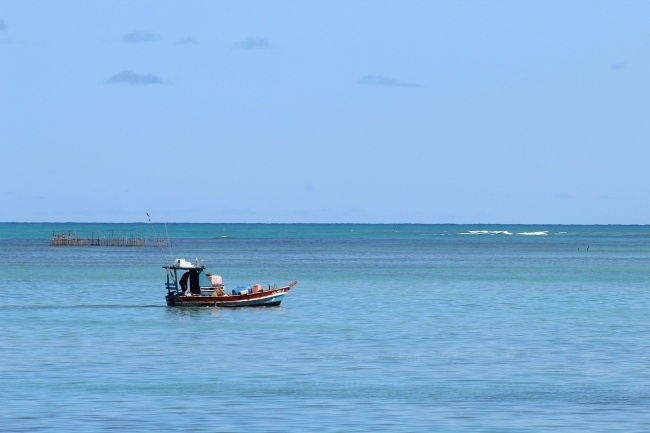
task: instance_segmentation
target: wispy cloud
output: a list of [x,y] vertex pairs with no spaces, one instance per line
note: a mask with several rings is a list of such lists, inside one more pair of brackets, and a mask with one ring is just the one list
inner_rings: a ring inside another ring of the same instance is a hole
[[198,44],[198,41],[191,37],[187,37],[176,41],[176,44]]
[[160,39],[160,36],[157,34],[144,31],[133,31],[133,32],[126,34],[123,38],[124,41],[128,43],[135,43],[154,42]]
[[254,37],[249,37],[245,40],[240,42],[236,42],[233,46],[234,49],[248,50],[251,49],[263,49],[270,48],[270,44],[268,40],[264,38]]
[[112,76],[105,81],[106,84],[128,84],[134,86],[141,86],[158,84],[162,84],[162,80],[155,75],[151,74],[139,74],[132,71],[122,71]]
[[611,67],[612,70],[620,70],[625,69],[626,65],[625,63],[615,63],[617,64],[612,64]]
[[4,31],[7,28],[6,24],[4,20],[0,19],[0,31]]
[[392,78],[387,77],[378,75],[379,76],[371,75],[366,75],[357,81],[358,84],[378,86],[400,87],[411,88],[418,88],[423,86],[415,83],[401,82]]

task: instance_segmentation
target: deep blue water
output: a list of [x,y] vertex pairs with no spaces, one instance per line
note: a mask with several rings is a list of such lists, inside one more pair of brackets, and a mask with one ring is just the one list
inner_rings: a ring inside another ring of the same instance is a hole
[[[164,257],[158,248],[78,247],[49,247],[51,231],[74,229],[79,234],[121,232],[149,236],[151,227],[141,224],[0,224],[0,431],[293,431],[439,431],[458,432],[608,431],[650,432],[650,226],[286,225],[168,224],[174,258],[202,258],[209,270],[222,276],[227,287],[255,283],[283,285],[297,279],[299,283],[277,308],[231,310],[167,308],[164,303]],[[165,234],[165,226],[156,225],[157,234]]]

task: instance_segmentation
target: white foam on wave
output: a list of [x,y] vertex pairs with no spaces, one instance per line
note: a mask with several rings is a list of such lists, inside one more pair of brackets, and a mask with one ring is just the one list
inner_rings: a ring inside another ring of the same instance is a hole
[[546,231],[541,231],[537,232],[525,232],[517,233],[518,235],[537,236],[547,235],[549,233]]
[[477,230],[469,230],[469,231],[461,233],[458,234],[463,235],[511,235],[513,234],[507,231],[499,231]]

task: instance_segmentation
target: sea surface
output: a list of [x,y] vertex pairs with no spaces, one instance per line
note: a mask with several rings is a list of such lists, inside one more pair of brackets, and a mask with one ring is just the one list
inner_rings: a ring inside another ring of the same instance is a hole
[[[142,431],[214,432],[426,432],[650,432],[650,226],[400,225],[216,224],[37,224],[1,223],[0,232],[0,432],[65,431],[69,432]],[[255,283],[282,285],[298,281],[280,307],[240,309],[198,309],[165,307],[164,264],[173,258],[202,259],[210,271],[223,277],[226,288]],[[53,231],[73,230],[78,234],[168,236],[172,242],[171,251],[153,247],[55,247],[48,244]]]

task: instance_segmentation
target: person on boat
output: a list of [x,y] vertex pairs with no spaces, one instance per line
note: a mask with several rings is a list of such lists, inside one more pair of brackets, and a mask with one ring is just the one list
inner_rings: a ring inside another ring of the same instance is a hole
[[188,272],[185,272],[181,277],[179,281],[179,283],[181,287],[182,292],[185,293],[187,290],[188,281],[190,274],[189,270]]
[[199,273],[195,270],[189,270],[182,275],[179,281],[180,286],[183,293],[187,292],[188,286],[188,279],[189,281],[189,285],[190,293],[194,295],[200,295],[201,293],[200,285],[199,280]]
[[199,278],[199,273],[195,270],[190,270],[189,273],[190,292],[194,295],[201,295],[201,292]]

